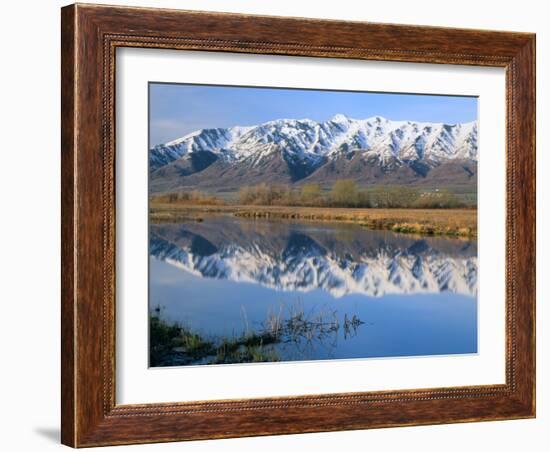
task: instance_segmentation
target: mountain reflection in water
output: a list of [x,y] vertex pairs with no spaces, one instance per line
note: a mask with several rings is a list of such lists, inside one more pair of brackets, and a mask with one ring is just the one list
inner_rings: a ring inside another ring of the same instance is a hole
[[477,294],[477,242],[442,238],[405,236],[387,232],[367,230],[356,225],[332,225],[238,220],[221,217],[201,222],[192,222],[181,224],[151,225],[150,255],[202,277],[260,284],[281,291],[308,291],[322,289],[337,298],[347,294],[362,294],[370,296],[381,296],[388,294],[435,293],[446,291],[473,296]]
[[[151,366],[160,366],[352,358],[387,357],[473,353],[477,352],[477,242],[458,239],[413,236],[368,230],[357,225],[240,219],[228,216],[215,216],[202,221],[173,224],[150,224],[150,299],[151,319],[157,321],[160,315],[168,325],[178,322],[178,337],[168,345],[150,343]],[[188,343],[192,338],[195,344],[191,352]]]

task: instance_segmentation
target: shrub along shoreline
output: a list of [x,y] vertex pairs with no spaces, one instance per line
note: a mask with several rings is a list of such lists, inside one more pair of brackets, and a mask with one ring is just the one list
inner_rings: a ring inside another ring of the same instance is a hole
[[351,179],[339,179],[328,189],[323,189],[319,183],[309,183],[296,187],[284,184],[272,184],[262,183],[257,185],[241,187],[238,192],[232,192],[231,201],[210,193],[206,193],[196,189],[190,190],[185,190],[153,195],[152,198],[155,203],[206,205],[210,206],[231,204],[241,205],[319,207],[370,208],[421,208],[454,209],[458,208],[475,207],[475,202],[459,196],[446,189],[421,190],[413,187],[390,185],[378,185],[370,187],[360,187]]
[[246,218],[257,218],[289,220],[346,222],[359,224],[370,229],[390,230],[395,232],[470,237],[477,237],[477,211],[474,205],[466,203],[456,195],[447,190],[421,191],[413,187],[380,185],[361,189],[352,179],[342,179],[336,181],[329,190],[323,190],[321,186],[315,183],[305,184],[299,187],[276,184],[263,184],[241,187],[237,198],[230,201],[197,190],[185,191],[153,195],[150,200],[150,218],[152,222],[202,221],[205,215],[224,213]]
[[446,189],[423,191],[408,186],[380,185],[361,189],[352,179],[340,179],[335,182],[329,190],[323,190],[320,184],[314,183],[305,184],[298,188],[292,188],[287,185],[271,184],[260,184],[253,186],[243,186],[239,191],[239,205],[271,205],[294,206],[364,208],[466,208],[466,203],[462,201],[454,194]]

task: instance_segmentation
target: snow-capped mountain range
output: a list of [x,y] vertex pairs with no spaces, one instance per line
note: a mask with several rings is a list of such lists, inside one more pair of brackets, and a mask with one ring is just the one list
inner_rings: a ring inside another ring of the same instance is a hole
[[150,169],[154,170],[193,152],[204,151],[213,152],[229,162],[241,161],[254,154],[265,145],[273,144],[281,146],[301,159],[317,162],[321,157],[330,157],[342,152],[361,150],[378,155],[383,159],[398,158],[403,161],[416,160],[428,160],[435,163],[451,159],[477,159],[477,126],[475,122],[460,124],[422,123],[407,121],[393,121],[380,117],[375,117],[362,120],[352,119],[342,114],[338,114],[326,122],[318,122],[307,119],[300,120],[288,119],[275,120],[257,126],[204,129],[196,131],[176,140],[153,147],[150,151]]
[[[351,119],[341,113],[324,122],[319,122],[308,119],[281,119],[254,126],[202,129],[170,142],[150,148],[149,166],[153,182],[159,181],[159,189],[163,188],[163,181],[170,180],[169,186],[181,184],[197,184],[225,174],[229,168],[240,167],[249,171],[263,166],[263,171],[274,170],[279,173],[278,178],[291,183],[303,180],[322,167],[343,159],[351,161],[357,153],[362,161],[382,168],[385,173],[403,167],[411,169],[410,176],[425,177],[431,169],[450,162],[468,162],[470,166],[465,172],[465,177],[472,176],[471,168],[477,161],[478,146],[476,122],[453,124],[416,122],[412,121],[392,121],[378,116],[366,119]],[[197,176],[213,166],[217,169],[204,174],[203,178]],[[347,164],[357,167],[357,162]],[[189,176],[196,176],[186,181]],[[353,173],[361,173],[355,169]]]
[[[328,244],[334,244],[334,237],[307,235],[298,230],[288,232],[281,237],[271,241],[265,233],[252,234],[249,229],[231,231],[232,225],[227,225],[229,235],[208,237],[212,232],[207,225],[196,225],[186,226],[167,225],[153,227],[150,242],[150,255],[200,277],[223,279],[239,282],[253,283],[281,291],[300,291],[307,292],[317,289],[324,290],[336,298],[351,294],[360,294],[376,297],[393,294],[436,293],[446,291],[475,297],[477,293],[477,256],[475,247],[458,243],[439,247],[437,241],[405,238],[392,240],[390,236],[381,233],[377,242],[370,244],[362,243],[360,238],[351,243],[349,248],[329,248]],[[359,251],[350,253],[353,248]]]

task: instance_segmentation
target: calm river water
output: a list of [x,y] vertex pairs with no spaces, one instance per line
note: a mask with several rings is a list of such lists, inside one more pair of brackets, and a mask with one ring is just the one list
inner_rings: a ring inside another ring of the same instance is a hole
[[[162,315],[168,322],[176,322],[214,342],[276,328],[278,340],[266,346],[280,361],[462,354],[477,353],[477,242],[437,237],[420,237],[368,230],[357,225],[249,220],[228,216],[209,217],[202,222],[188,222],[177,224],[152,224],[150,230],[150,308],[162,307]],[[208,358],[195,361],[175,362],[167,365],[209,363]]]

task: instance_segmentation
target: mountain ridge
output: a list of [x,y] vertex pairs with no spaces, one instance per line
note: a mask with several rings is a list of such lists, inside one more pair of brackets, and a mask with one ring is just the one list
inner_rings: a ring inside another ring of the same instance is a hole
[[[423,182],[432,169],[451,163],[463,164],[464,171],[457,176],[463,184],[472,184],[476,171],[478,145],[476,121],[456,124],[404,121],[393,121],[377,116],[365,119],[351,119],[341,113],[326,121],[319,122],[308,119],[278,119],[254,126],[201,129],[165,144],[152,147],[149,153],[152,192],[164,191],[183,186],[195,186],[236,188],[256,179],[246,172],[262,167],[265,176],[276,167],[277,171],[270,173],[274,183],[296,183],[304,180],[326,165],[337,162],[343,173],[355,171],[359,184],[366,185],[377,182],[371,173],[377,173],[379,179],[392,180],[392,174],[401,171],[403,183]],[[334,179],[335,172],[327,176],[328,166],[324,178],[313,176],[312,181]],[[230,180],[224,182],[223,175],[229,172]],[[361,167],[365,167],[365,176],[360,173]]]

